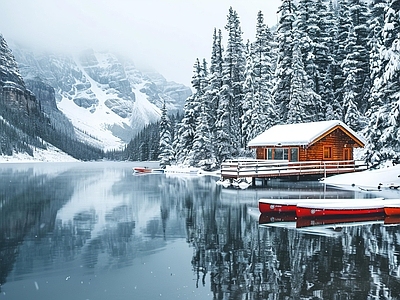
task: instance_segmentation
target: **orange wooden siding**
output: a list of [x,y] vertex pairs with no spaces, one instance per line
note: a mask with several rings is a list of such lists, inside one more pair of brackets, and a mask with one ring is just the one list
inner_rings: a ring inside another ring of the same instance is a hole
[[[327,160],[332,161],[353,160],[353,148],[358,146],[356,142],[344,131],[338,127],[332,131],[325,135],[320,139],[315,142],[308,147],[295,145],[290,146],[276,147],[266,146],[260,147],[256,147],[256,159],[266,159],[266,149],[270,148],[274,149],[279,148],[299,148],[299,161],[314,161]],[[324,157],[324,147],[326,154],[331,153],[330,157]]]

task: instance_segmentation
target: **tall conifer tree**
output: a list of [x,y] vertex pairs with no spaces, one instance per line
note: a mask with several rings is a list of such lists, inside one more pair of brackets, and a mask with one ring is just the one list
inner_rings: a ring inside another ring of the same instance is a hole
[[226,146],[230,148],[230,154],[234,157],[238,155],[242,145],[241,118],[243,112],[242,108],[243,100],[243,90],[242,90],[244,79],[245,59],[245,55],[241,28],[238,14],[230,7],[227,19],[227,24],[225,27],[228,33],[228,37],[226,49],[224,53],[224,58],[222,76],[223,85],[221,91],[221,98],[220,100],[224,110],[229,109],[219,114],[219,119],[227,117],[227,119],[222,122],[228,122],[229,126],[224,128],[220,127],[219,130],[228,130],[222,134],[228,136],[229,143]]
[[399,16],[400,12],[400,0],[390,0],[388,5],[385,9],[385,19],[382,34],[382,46],[380,50],[381,63],[382,67],[382,74],[380,79],[375,79],[374,84],[374,90],[379,91],[378,97],[381,97],[381,107],[377,106],[377,111],[373,112],[368,133],[369,151],[366,159],[370,161],[380,161],[388,159],[399,159],[400,145],[400,20]]
[[293,0],[283,0],[278,12],[280,15],[277,31],[278,55],[277,59],[276,78],[277,82],[274,94],[275,101],[278,107],[280,116],[280,123],[287,123],[291,87],[293,72],[292,68],[293,64],[294,23],[296,19],[295,5]]
[[174,160],[174,153],[172,145],[173,143],[171,135],[171,126],[170,121],[167,114],[167,108],[166,110],[165,100],[164,100],[161,117],[160,124],[160,135],[159,148],[159,152],[160,168],[164,168],[168,165],[172,164]]
[[276,123],[276,108],[272,94],[273,86],[273,68],[272,64],[273,42],[273,37],[269,29],[264,22],[264,16],[260,10],[257,16],[256,35],[256,39],[254,43],[248,44],[247,48],[245,80],[243,89],[244,91],[243,114],[242,119],[243,144],[247,146],[247,142],[267,129]]

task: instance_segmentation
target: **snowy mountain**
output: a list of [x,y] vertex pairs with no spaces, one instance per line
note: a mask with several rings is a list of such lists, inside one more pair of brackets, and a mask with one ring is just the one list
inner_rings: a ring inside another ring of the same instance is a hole
[[[36,97],[26,86],[26,84],[20,74],[17,63],[10,49],[0,33],[0,157],[8,161],[8,157],[34,158],[36,153],[46,155],[51,152],[56,153],[66,159],[72,159],[61,149],[68,150],[73,156],[89,159],[99,158],[102,154],[100,150],[91,147],[80,142],[75,139],[73,130],[68,134],[64,131],[57,130],[48,117],[43,113],[40,101],[38,101]],[[43,90],[42,96],[46,95],[48,101],[53,96],[52,100],[55,104],[54,95],[54,90],[43,84],[39,84],[34,87],[39,91]],[[64,123],[60,121],[60,126]]]
[[[88,50],[75,56],[34,52],[15,44],[10,44],[22,76],[26,83],[27,88],[35,94],[41,103],[43,110],[67,132],[71,131],[71,122],[78,139],[105,150],[122,148],[127,143],[146,125],[159,119],[161,114],[160,109],[165,101],[168,111],[172,113],[182,110],[186,98],[192,94],[190,88],[173,82],[168,82],[159,74],[142,72],[136,68],[132,61],[111,53]],[[56,107],[47,99],[51,97],[51,89],[46,89],[47,85],[55,90]]]

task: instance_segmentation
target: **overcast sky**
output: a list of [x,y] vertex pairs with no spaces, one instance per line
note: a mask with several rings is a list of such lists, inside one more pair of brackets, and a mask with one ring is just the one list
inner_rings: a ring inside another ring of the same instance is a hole
[[277,10],[282,0],[106,0],[1,0],[0,5],[0,32],[7,41],[12,40],[47,49],[80,50],[88,47],[101,50],[116,50],[129,55],[138,67],[151,66],[168,80],[190,85],[195,58],[210,60],[213,28],[222,29],[224,46],[227,39],[225,28],[229,6],[237,11],[240,19],[244,40],[254,41],[257,11],[261,10],[264,14],[266,24],[273,27],[277,22]]

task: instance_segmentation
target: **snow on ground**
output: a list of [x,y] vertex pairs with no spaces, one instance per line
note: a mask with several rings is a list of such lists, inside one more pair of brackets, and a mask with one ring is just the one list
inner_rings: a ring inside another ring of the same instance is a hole
[[50,145],[47,145],[48,150],[38,149],[34,149],[34,157],[31,156],[25,153],[15,153],[11,156],[0,155],[0,163],[16,163],[21,162],[19,163],[40,162],[77,162],[78,160],[72,157],[58,149]]
[[393,166],[386,166],[379,169],[372,169],[360,172],[351,173],[336,175],[322,179],[325,184],[337,186],[346,188],[347,187],[357,187],[362,189],[365,188],[367,189],[372,188],[376,189],[381,188],[398,188],[400,185],[400,165]]

